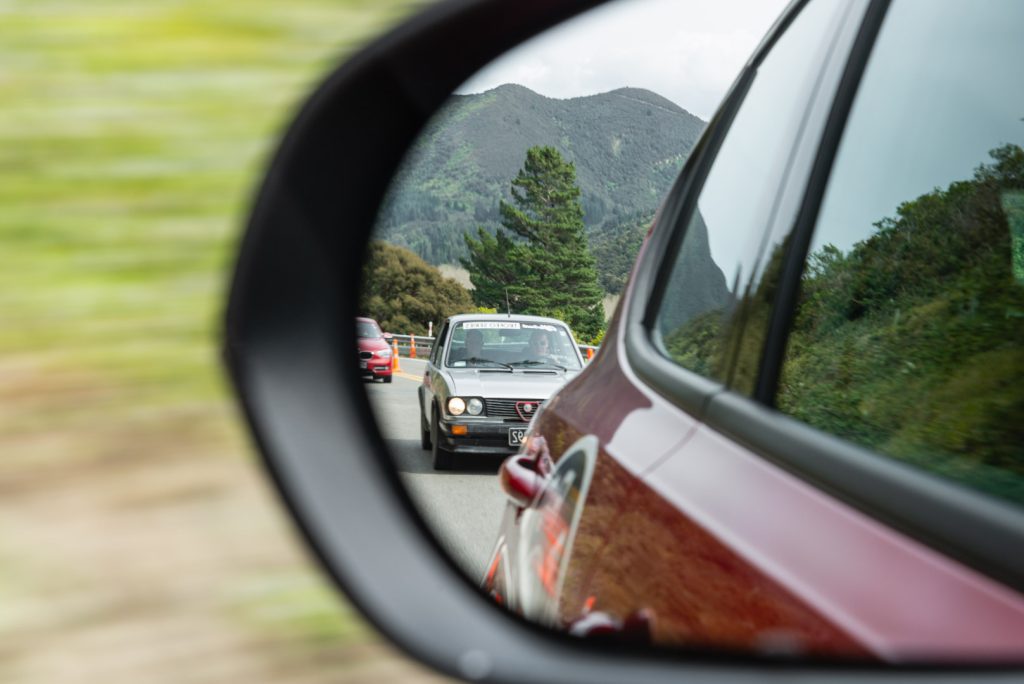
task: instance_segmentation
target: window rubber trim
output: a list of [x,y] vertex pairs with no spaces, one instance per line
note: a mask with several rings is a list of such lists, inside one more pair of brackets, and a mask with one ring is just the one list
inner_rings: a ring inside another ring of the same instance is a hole
[[754,398],[769,406],[773,406],[790,327],[795,317],[796,301],[807,254],[832,167],[859,84],[889,5],[889,0],[874,0],[865,13],[837,89],[831,111],[828,116],[792,233],[792,240],[780,281],[763,351]]

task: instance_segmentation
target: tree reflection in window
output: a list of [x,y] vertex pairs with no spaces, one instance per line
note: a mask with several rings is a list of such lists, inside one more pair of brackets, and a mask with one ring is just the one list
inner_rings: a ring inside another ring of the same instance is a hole
[[809,257],[776,401],[778,408],[820,429],[1006,499],[1024,504],[1024,237],[1024,151],[1018,145],[1006,145],[990,152],[992,161],[977,168],[973,177],[900,204],[895,216],[875,223],[875,232],[845,252],[831,245],[821,247]]

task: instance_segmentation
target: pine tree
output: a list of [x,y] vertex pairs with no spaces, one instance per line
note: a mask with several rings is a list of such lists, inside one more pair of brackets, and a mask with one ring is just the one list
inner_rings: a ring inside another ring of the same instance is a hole
[[601,288],[598,283],[594,259],[588,250],[584,232],[583,213],[574,165],[564,160],[554,147],[533,147],[528,150],[524,166],[512,182],[512,203],[500,202],[501,226],[494,237],[479,228],[478,239],[464,236],[470,256],[461,263],[469,270],[474,289],[474,299],[478,305],[505,310],[506,289],[513,312],[557,317],[566,321],[581,339],[589,341],[601,333],[604,323]]

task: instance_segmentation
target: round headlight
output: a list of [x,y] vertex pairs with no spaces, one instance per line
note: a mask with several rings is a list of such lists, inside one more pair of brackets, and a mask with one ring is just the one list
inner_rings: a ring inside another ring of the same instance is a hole
[[476,416],[481,414],[483,410],[484,406],[482,400],[476,397],[468,399],[467,406],[469,414]]
[[448,400],[448,410],[450,414],[458,416],[464,413],[466,409],[466,403],[461,397],[453,397]]

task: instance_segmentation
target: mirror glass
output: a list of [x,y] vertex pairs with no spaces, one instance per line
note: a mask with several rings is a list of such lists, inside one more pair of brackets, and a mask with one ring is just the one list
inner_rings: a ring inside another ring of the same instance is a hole
[[[533,410],[581,370],[596,351],[654,213],[740,68],[783,8],[785,2],[642,0],[607,4],[545,32],[494,61],[461,86],[425,129],[409,154],[380,213],[365,267],[359,354],[369,396],[404,482],[440,541],[475,582],[485,574],[509,496],[498,486],[498,466],[516,448]],[[468,400],[461,417],[498,420],[491,432],[451,453],[435,447],[431,431],[446,431],[447,394]],[[428,363],[448,380],[444,398],[423,383]],[[474,314],[444,329],[446,319],[456,314]],[[524,321],[523,314],[550,319]],[[428,402],[421,416],[421,393]]]
[[[510,498],[499,482],[498,465],[519,447],[533,413],[558,388],[577,375],[600,346],[602,336],[655,211],[738,71],[783,7],[784,2],[643,0],[607,4],[550,30],[494,61],[461,86],[426,128],[408,156],[381,211],[365,267],[359,354],[370,400],[404,483],[440,542],[475,583],[486,577]],[[448,435],[449,429],[472,431],[472,435]],[[447,424],[457,414],[464,425]]]
[[[656,211],[742,66],[787,4],[781,0],[640,0],[609,3],[545,33],[492,62],[455,91],[412,146],[382,205],[364,267],[358,355],[370,401],[401,480],[435,537],[468,577],[496,602],[539,624],[579,635],[661,645],[722,649],[769,656],[885,660],[1016,660],[1024,650],[1024,601],[945,557],[903,540],[882,524],[872,528],[876,542],[842,546],[829,562],[781,528],[787,511],[757,512],[758,502],[734,495],[705,497],[739,477],[750,490],[793,488],[793,511],[821,511],[819,521],[846,515],[812,488],[786,483],[749,461],[675,409],[610,380],[585,396],[560,394],[606,348],[604,335]],[[703,272],[718,274],[697,284],[675,276],[695,310],[660,312],[667,359],[715,380],[715,363],[736,357],[716,352],[718,320],[743,306],[741,288],[772,272],[771,245],[746,228],[774,206],[774,187],[759,187],[792,142],[806,83],[829,48],[820,38],[839,25],[847,4],[818,0],[802,10],[761,68],[729,139],[702,191],[700,208],[673,269],[692,279]],[[922,579],[914,592],[873,603],[844,572],[857,567],[861,552],[880,555],[875,564]],[[940,619],[957,605],[978,629],[967,637]],[[760,537],[732,533],[735,516],[764,521]],[[929,591],[958,596],[938,605],[924,600]],[[559,429],[530,432],[541,416]],[[601,361],[590,374],[624,372]],[[688,439],[697,453],[677,453]]]

